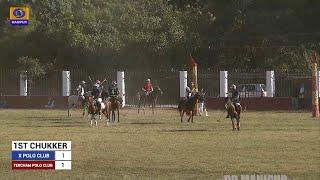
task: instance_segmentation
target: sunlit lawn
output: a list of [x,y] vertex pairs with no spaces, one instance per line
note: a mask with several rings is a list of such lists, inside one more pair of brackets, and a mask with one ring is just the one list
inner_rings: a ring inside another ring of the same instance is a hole
[[[107,127],[105,121],[99,121],[98,127],[89,127],[89,122],[80,116],[80,111],[75,112],[73,118],[68,118],[63,110],[10,110],[0,110],[0,179],[135,179],[222,179],[224,175],[232,174],[236,175],[247,174],[285,174],[290,179],[320,179],[320,120],[312,119],[310,112],[244,112],[242,118],[242,128],[240,132],[232,132],[230,120],[225,119],[225,114],[221,114],[221,111],[209,111],[209,117],[195,117],[193,125],[185,122],[181,124],[176,110],[168,109],[158,110],[154,116],[147,110],[146,115],[140,114],[134,109],[126,109],[121,111],[120,124],[115,124]],[[72,171],[11,171],[11,144],[12,140],[72,140]],[[221,117],[221,122],[216,121]]]

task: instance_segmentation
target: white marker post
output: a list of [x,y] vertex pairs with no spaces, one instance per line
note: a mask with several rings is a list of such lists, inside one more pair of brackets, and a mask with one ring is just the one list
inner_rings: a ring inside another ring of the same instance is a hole
[[71,87],[70,80],[70,71],[62,71],[62,95],[65,96],[69,96],[70,94]]
[[123,101],[122,102],[122,107],[126,106],[125,105],[125,80],[124,82],[125,78],[124,73],[123,71],[118,71],[117,74],[117,85],[119,90],[119,94]]
[[179,71],[180,83],[180,97],[182,97],[180,98],[185,97],[186,88],[187,86],[187,71]]
[[275,95],[275,82],[274,71],[267,71],[266,74],[266,83],[267,97],[274,97]]
[[26,70],[25,72],[21,72],[20,75],[20,96],[27,96],[28,92],[28,83],[26,74]]
[[228,71],[220,71],[220,97],[228,97]]

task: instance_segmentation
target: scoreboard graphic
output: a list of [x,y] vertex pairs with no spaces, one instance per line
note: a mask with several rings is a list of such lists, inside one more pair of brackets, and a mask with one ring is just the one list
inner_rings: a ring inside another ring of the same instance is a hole
[[71,141],[12,141],[12,169],[15,170],[71,170]]

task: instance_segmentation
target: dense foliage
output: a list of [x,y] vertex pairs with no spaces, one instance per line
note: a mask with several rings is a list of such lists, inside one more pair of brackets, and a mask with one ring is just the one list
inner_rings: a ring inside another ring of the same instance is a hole
[[[287,71],[303,71],[308,69],[307,59],[312,51],[320,52],[320,24],[318,20],[320,16],[320,0],[314,0],[157,0],[22,0],[18,1],[0,0],[0,64],[7,66],[17,66],[19,57],[27,56],[35,58],[46,64],[51,63],[56,68],[82,66],[94,68],[100,67],[125,68],[173,68],[180,69],[186,67],[189,54],[193,55],[199,62],[200,68],[223,69],[240,69],[244,70],[261,69],[279,69]],[[30,25],[26,27],[11,27],[8,18],[10,5],[30,5],[31,13]]]

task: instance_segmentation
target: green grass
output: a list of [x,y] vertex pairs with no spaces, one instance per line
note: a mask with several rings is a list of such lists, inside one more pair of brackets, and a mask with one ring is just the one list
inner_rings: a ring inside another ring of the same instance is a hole
[[[225,114],[221,117],[221,122],[216,122],[222,111],[209,111],[210,117],[195,117],[193,124],[180,123],[177,110],[158,110],[154,116],[148,110],[145,115],[137,114],[136,110],[128,109],[121,111],[121,123],[107,127],[104,122],[99,121],[98,127],[89,127],[89,122],[80,116],[80,111],[75,112],[72,118],[66,117],[66,111],[58,110],[12,110],[0,110],[0,179],[140,179],[222,179],[223,175],[260,174],[285,174],[290,179],[320,179],[320,119],[311,119],[311,113],[307,112],[244,112],[242,116],[242,128],[240,132],[232,132],[230,120],[225,119]],[[72,140],[72,171],[11,171],[11,142],[15,140]]]

